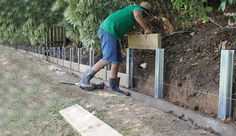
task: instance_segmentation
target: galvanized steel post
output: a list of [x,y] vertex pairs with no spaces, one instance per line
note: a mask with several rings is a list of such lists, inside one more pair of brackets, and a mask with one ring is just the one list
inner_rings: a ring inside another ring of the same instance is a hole
[[72,48],[71,58],[71,62],[74,62],[74,48]]
[[220,71],[220,79],[219,92],[219,96],[218,113],[218,118],[222,120],[225,120],[226,118],[231,116],[232,106],[232,89],[233,75],[234,57],[234,50],[221,50],[221,54]]
[[74,61],[74,48],[70,48],[70,68],[72,68],[72,64]]
[[43,51],[43,47],[41,46],[40,50],[41,54],[43,54],[42,49]]
[[42,47],[42,51],[43,59],[45,58],[45,47]]
[[50,50],[51,56],[50,54],[50,59],[48,60],[52,61],[53,59],[53,47],[51,47]]
[[57,62],[58,64],[58,47],[55,48],[56,52],[56,56]]
[[62,48],[58,47],[57,51],[58,53],[58,57],[57,55],[58,59],[61,59],[61,49]]
[[37,53],[40,54],[40,48],[41,47],[37,46]]
[[57,52],[56,50],[57,54],[56,58],[57,56],[57,63],[58,65],[58,61],[60,58],[60,47],[57,47]]
[[128,48],[127,50],[126,65],[126,87],[128,88],[133,87],[133,49]]
[[154,89],[154,98],[160,99],[164,97],[163,88],[164,78],[163,80],[164,76],[164,73],[163,75],[164,71],[164,49],[156,49],[155,62],[155,74]]
[[106,81],[108,81],[108,77],[107,73],[108,69],[108,65],[107,64],[104,68],[103,80],[104,79]]
[[46,60],[48,60],[49,52],[48,51],[48,47],[45,47],[46,55]]
[[65,66],[66,54],[65,48],[63,46],[62,51],[62,56],[63,62],[63,66]]
[[80,64],[82,64],[82,48],[78,48],[78,70],[80,73]]
[[53,53],[53,49],[54,48],[50,47],[50,54],[49,61],[52,61]]
[[53,47],[53,63],[55,63],[55,58],[56,60],[55,56],[56,58],[56,47]]
[[89,65],[91,69],[94,64],[94,50],[91,48],[90,47],[89,54]]
[[72,48],[70,48],[70,55],[69,59],[70,63],[71,61],[72,56],[71,58],[72,51]]
[[49,57],[51,57],[52,56],[51,47],[49,47]]
[[38,49],[38,53],[41,54],[41,46],[39,46]]
[[60,59],[61,59],[60,54],[61,56],[61,48],[59,47],[57,47],[57,58]]

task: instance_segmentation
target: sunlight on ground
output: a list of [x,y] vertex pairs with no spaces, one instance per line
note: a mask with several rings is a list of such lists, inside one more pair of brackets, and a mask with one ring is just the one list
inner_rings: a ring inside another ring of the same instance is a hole
[[101,96],[107,98],[118,96],[116,94],[104,91],[100,91],[98,94],[98,96]]

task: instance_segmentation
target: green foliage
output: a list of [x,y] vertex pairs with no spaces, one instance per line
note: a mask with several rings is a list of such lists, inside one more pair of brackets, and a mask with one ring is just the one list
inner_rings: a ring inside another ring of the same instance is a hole
[[[21,44],[30,44],[35,45],[44,43],[47,28],[51,27],[55,25],[62,25],[66,28],[67,32],[67,36],[71,37],[76,43],[82,42],[85,47],[88,48],[92,47],[95,48],[99,48],[100,43],[98,39],[97,33],[99,26],[104,19],[111,13],[121,8],[130,4],[138,3],[143,0],[16,0],[0,0],[0,43]],[[167,6],[161,10],[161,14],[166,13],[174,15],[168,16],[170,20],[171,16],[175,22],[177,17],[183,26],[190,26],[191,22],[197,19],[204,19],[206,22],[208,19],[207,13],[212,11],[212,8],[208,4],[208,0],[147,0],[148,2],[152,3],[155,8],[152,13],[158,13],[162,6]],[[229,5],[235,4],[236,0],[221,0],[220,10],[224,11]],[[159,3],[161,5],[158,8]]]
[[179,14],[179,18],[180,20],[184,25],[192,21],[197,19],[202,18],[206,21],[208,20],[208,18],[207,13],[212,11],[212,7],[207,6],[207,0],[171,0],[172,4],[173,4],[173,8],[177,10]]
[[218,8],[223,11],[224,11],[228,5],[231,5],[236,3],[236,0],[222,0],[221,3],[220,7]]
[[37,43],[41,45],[44,41],[45,37],[45,33],[46,28],[56,24],[63,18],[63,10],[62,8],[52,11],[52,7],[55,2],[55,0],[16,0],[18,1],[12,0],[1,0],[0,3],[0,19],[1,17],[0,24],[0,43],[20,44],[20,43],[36,45]]
[[65,0],[65,1],[68,5],[68,7],[65,12],[65,25],[71,37],[76,39],[76,42],[81,41],[86,48],[91,48],[89,47],[98,48],[100,47],[99,45],[100,43],[98,39],[97,33],[99,26],[105,17],[106,17],[111,13],[127,4],[127,0],[76,0]]

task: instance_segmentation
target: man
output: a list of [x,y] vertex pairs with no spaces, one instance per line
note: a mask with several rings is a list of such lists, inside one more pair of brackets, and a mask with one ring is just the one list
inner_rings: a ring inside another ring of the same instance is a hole
[[100,26],[98,34],[102,45],[102,52],[103,58],[92,67],[92,69],[88,69],[84,74],[80,82],[80,87],[89,90],[94,87],[90,84],[90,80],[94,77],[95,74],[105,66],[110,63],[112,64],[111,68],[111,72],[109,82],[110,90],[115,91],[128,95],[130,94],[121,90],[120,90],[119,86],[120,78],[117,77],[118,72],[119,64],[122,63],[122,56],[121,51],[118,40],[124,36],[124,35],[132,30],[135,25],[136,21],[144,30],[145,35],[151,33],[147,25],[144,21],[144,17],[148,15],[148,12],[151,8],[151,4],[147,2],[141,2],[140,5],[134,5],[128,6],[115,12],[108,16]]

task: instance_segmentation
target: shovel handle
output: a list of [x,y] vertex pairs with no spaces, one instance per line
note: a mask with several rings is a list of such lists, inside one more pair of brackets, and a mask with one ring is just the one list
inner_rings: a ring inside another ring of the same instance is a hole
[[59,83],[63,84],[72,85],[79,85],[79,83],[68,82],[60,81]]

